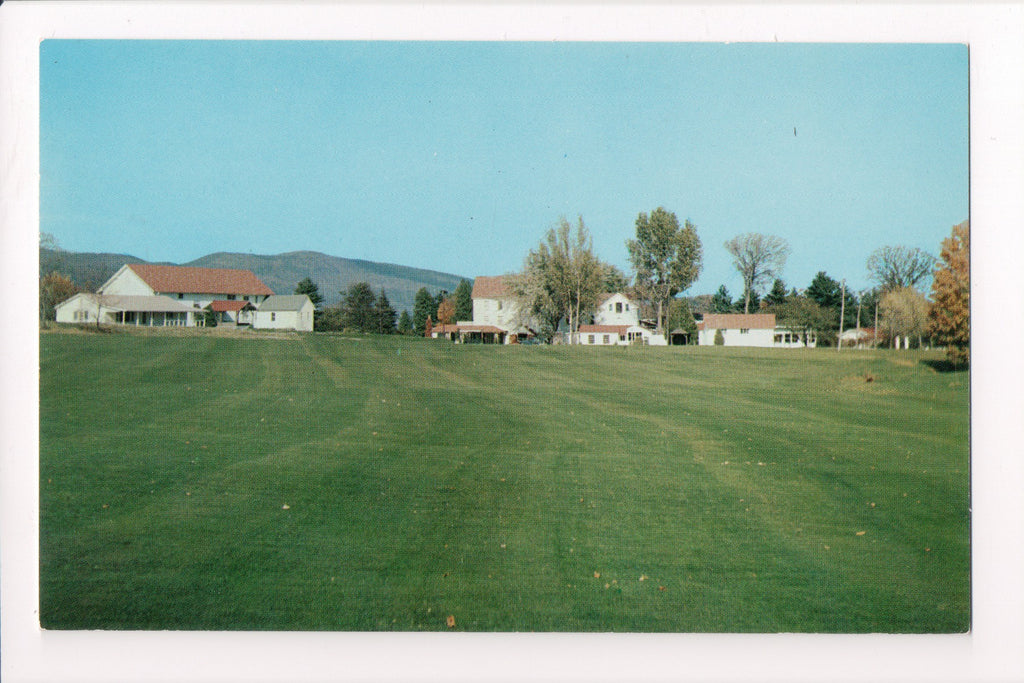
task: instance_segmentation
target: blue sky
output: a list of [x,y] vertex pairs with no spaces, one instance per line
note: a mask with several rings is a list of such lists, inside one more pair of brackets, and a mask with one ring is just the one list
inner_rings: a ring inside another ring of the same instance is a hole
[[872,250],[883,245],[919,246],[935,254],[952,226],[968,217],[968,56],[966,45],[878,44],[521,43],[45,40],[40,47],[41,228],[68,250],[125,252],[150,260],[185,262],[217,250],[270,254],[303,249],[475,276],[512,272],[560,216],[583,216],[599,256],[628,271],[626,248],[638,213],[663,206],[695,224],[704,246],[704,272],[688,294],[710,293],[723,283],[737,296],[742,287],[722,243],[745,231],[780,235],[793,247],[783,277],[789,286],[806,287],[819,269],[857,289],[869,286],[864,263]]

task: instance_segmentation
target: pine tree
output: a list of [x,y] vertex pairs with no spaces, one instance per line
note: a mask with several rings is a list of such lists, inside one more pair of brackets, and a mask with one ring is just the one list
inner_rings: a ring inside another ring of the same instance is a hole
[[434,298],[425,287],[421,287],[417,292],[414,299],[414,308],[412,317],[413,329],[414,334],[418,336],[423,336],[425,332],[425,327],[427,319],[436,309],[437,305]]
[[407,310],[403,310],[399,318],[398,325],[398,333],[404,335],[408,335],[412,333],[413,327],[412,319]]
[[728,313],[733,310],[733,306],[731,297],[725,285],[721,285],[717,292],[713,296],[711,304],[712,312],[717,313]]
[[369,284],[365,282],[358,282],[349,287],[342,301],[343,324],[346,329],[361,332],[375,332],[377,327],[376,321],[375,297]]
[[391,334],[395,332],[396,319],[397,313],[390,304],[383,288],[382,288],[376,302],[374,313],[377,334]]
[[472,304],[472,284],[467,280],[462,280],[459,284],[454,293],[455,315],[455,321],[471,321],[473,313]]

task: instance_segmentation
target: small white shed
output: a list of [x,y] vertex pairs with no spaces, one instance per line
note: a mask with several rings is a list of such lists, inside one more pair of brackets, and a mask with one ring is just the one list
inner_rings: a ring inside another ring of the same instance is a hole
[[254,329],[274,329],[304,331],[313,331],[313,317],[315,306],[307,295],[273,295],[264,300],[259,306],[254,315],[253,324]]

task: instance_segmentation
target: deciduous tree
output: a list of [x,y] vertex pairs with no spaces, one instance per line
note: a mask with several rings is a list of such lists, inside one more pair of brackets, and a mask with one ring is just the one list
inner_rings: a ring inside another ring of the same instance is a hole
[[952,234],[942,242],[941,263],[935,272],[932,287],[933,302],[928,312],[928,331],[934,341],[946,347],[947,358],[954,366],[967,363],[969,359],[970,329],[970,245],[969,222],[965,221],[952,229]]
[[57,272],[53,272],[43,277],[40,281],[39,299],[40,303],[40,314],[41,320],[55,320],[55,306],[71,297],[79,291],[70,278]]
[[441,302],[438,307],[436,312],[438,322],[442,325],[447,325],[452,323],[455,318],[455,305],[453,297],[448,297]]
[[926,332],[930,303],[922,294],[912,287],[902,287],[888,292],[882,297],[879,306],[880,324],[886,337],[898,348],[900,338],[906,339],[906,346],[909,346],[909,338],[916,335],[919,339]]
[[931,274],[935,264],[935,258],[921,249],[901,246],[885,246],[874,251],[869,257],[866,265],[871,279],[877,282],[884,292],[909,287],[916,287]]
[[736,237],[725,243],[725,248],[733,256],[733,264],[741,275],[744,285],[744,313],[749,313],[751,295],[780,275],[790,251],[788,243],[782,238],[772,235],[764,235],[757,233],[747,233]]
[[671,298],[687,289],[699,276],[702,266],[702,246],[694,225],[687,219],[681,228],[675,214],[659,206],[649,215],[641,211],[635,222],[636,237],[627,241],[626,245],[635,275],[634,282],[638,294],[652,305],[656,312],[658,330],[664,330],[665,308]]
[[592,314],[604,290],[604,282],[608,273],[607,264],[602,263],[593,253],[592,240],[582,218],[578,217],[575,229],[563,216],[555,228],[550,229],[538,247],[527,254],[522,272],[506,278],[506,282],[518,300],[520,313],[524,317],[534,316],[540,319],[542,326],[557,331],[563,318],[568,324],[570,336],[575,333],[581,321]]

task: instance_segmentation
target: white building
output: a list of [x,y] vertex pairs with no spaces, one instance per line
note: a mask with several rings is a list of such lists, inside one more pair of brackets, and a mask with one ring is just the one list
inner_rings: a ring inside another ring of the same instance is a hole
[[598,306],[594,314],[594,325],[631,326],[639,326],[639,304],[622,293],[615,293],[606,296]]
[[249,270],[203,268],[147,264],[126,264],[96,291],[100,294],[136,295],[163,295],[182,302],[196,309],[202,309],[217,301],[249,301],[255,306],[274,293]]
[[56,305],[56,323],[94,324],[119,324],[152,327],[178,326],[191,327],[196,325],[196,321],[201,318],[202,312],[166,296],[152,295],[103,295],[81,292]]
[[147,326],[201,326],[207,307],[218,314],[224,322],[235,324],[249,324],[252,308],[274,293],[249,270],[218,269],[146,264],[127,264],[121,268],[93,294],[81,293],[56,306],[58,323],[95,323],[98,314],[101,323]]
[[259,306],[254,315],[253,325],[254,329],[272,329],[281,330],[312,331],[313,327],[314,305],[308,296],[304,295],[275,295],[267,297]]
[[627,345],[635,343],[651,344],[654,337],[660,337],[660,335],[654,335],[651,331],[636,325],[618,325],[594,324],[592,325],[580,325],[578,332],[578,343],[582,345]]
[[739,346],[773,348],[799,348],[816,346],[816,337],[814,333],[777,326],[774,314],[714,314],[704,314],[703,320],[698,323],[698,344],[703,345],[715,345],[715,338],[720,332],[724,346]]

